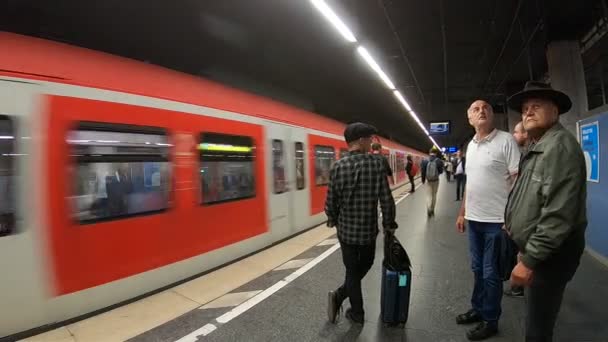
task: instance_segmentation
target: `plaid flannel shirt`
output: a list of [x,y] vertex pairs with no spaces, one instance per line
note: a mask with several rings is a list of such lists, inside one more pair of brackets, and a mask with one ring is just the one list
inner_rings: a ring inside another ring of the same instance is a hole
[[395,221],[395,203],[388,183],[386,171],[380,156],[355,152],[351,152],[336,162],[332,168],[325,207],[325,211],[328,218],[328,227],[337,226],[338,237],[341,242],[354,245],[363,245],[375,243],[378,232],[378,217],[377,208],[380,201],[384,229],[396,229],[397,225]]

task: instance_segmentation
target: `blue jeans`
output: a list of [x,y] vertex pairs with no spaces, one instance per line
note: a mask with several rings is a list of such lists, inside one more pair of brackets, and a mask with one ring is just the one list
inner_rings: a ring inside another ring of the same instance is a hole
[[501,313],[501,303],[503,287],[503,283],[499,276],[497,268],[498,248],[498,239],[500,235],[503,223],[488,223],[473,221],[468,221],[471,260],[471,264],[475,279],[474,288],[471,301],[473,309],[477,311],[481,316],[483,320],[492,324],[497,324]]

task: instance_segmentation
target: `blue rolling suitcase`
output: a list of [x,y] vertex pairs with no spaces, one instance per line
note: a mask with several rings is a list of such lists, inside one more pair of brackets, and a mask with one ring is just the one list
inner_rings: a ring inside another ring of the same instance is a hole
[[389,326],[404,326],[408,318],[412,278],[410,259],[405,250],[393,234],[387,233],[385,237],[384,251],[385,253],[382,270],[381,293],[381,318],[383,323]]

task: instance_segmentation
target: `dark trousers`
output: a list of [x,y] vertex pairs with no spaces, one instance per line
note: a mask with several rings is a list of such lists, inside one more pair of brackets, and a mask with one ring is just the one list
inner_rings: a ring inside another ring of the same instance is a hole
[[455,175],[455,177],[457,182],[456,191],[456,199],[458,200],[462,199],[466,182],[466,176],[463,174],[462,174]]
[[375,255],[375,242],[368,245],[351,245],[340,242],[344,264],[346,269],[344,283],[337,291],[338,297],[340,302],[347,298],[350,300],[352,313],[357,317],[363,318],[364,314],[362,293],[361,286],[361,281],[367,273],[373,264]]
[[472,308],[480,314],[483,320],[492,324],[497,324],[501,314],[501,305],[503,286],[502,280],[499,276],[496,261],[498,257],[499,247],[498,242],[502,227],[502,223],[488,223],[472,221],[468,221],[469,233],[470,250],[472,265],[472,270],[474,274],[474,288],[471,301]]
[[412,192],[415,191],[415,183],[414,176],[408,174],[410,185],[411,183],[411,190]]
[[553,341],[553,331],[557,317],[559,312],[567,282],[563,277],[551,277],[550,274],[541,270],[534,270],[532,285],[525,291],[526,303],[526,342],[549,342]]

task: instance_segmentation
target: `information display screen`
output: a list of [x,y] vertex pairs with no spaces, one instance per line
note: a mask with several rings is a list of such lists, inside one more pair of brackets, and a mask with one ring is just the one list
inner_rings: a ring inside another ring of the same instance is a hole
[[451,124],[450,121],[437,121],[435,122],[430,122],[429,133],[432,135],[446,135],[450,134],[450,128]]

